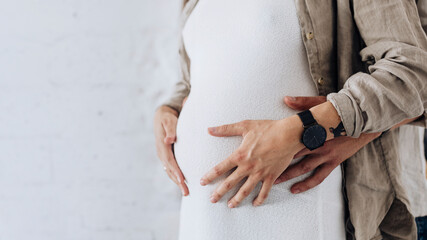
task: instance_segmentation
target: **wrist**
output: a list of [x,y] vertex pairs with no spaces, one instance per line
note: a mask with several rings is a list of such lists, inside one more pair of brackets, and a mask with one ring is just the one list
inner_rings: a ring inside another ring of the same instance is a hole
[[301,137],[304,130],[302,122],[298,116],[295,115],[279,120],[279,124],[280,124],[283,136],[285,136],[286,140],[285,140],[287,148],[288,146],[294,154],[295,154],[306,147],[304,145],[301,141]]
[[328,101],[310,108],[310,110],[313,116],[319,125],[320,125],[326,129],[327,135],[326,141],[334,138],[334,134],[327,129],[332,128],[334,128],[338,126],[338,125],[341,121],[341,119],[332,103]]
[[[331,102],[328,101],[311,108],[310,109],[311,114],[312,112],[313,117],[319,125],[320,125],[325,129],[327,136],[325,141],[332,139],[335,136],[328,129],[332,127],[335,128],[341,121],[340,117]],[[301,141],[302,136],[304,131],[304,127],[301,119],[298,115],[294,115],[284,119],[279,120],[283,130],[287,142],[287,146],[291,148],[296,153],[306,147]]]

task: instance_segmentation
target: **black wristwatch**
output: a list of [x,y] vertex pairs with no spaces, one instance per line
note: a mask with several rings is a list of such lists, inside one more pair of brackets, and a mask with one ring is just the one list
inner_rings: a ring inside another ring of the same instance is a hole
[[308,149],[313,150],[322,146],[325,142],[327,137],[327,133],[324,127],[318,124],[316,120],[314,118],[310,110],[305,110],[305,111],[298,113],[298,115],[302,121],[304,130],[300,141],[305,145]]

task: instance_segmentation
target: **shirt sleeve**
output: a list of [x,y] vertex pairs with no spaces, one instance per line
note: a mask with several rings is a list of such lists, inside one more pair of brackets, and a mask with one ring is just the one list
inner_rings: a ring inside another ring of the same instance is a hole
[[179,49],[178,51],[179,57],[180,73],[178,81],[174,84],[173,90],[171,94],[165,101],[160,103],[157,107],[163,106],[167,106],[175,110],[180,113],[182,109],[182,103],[184,98],[189,95],[191,87],[190,80],[190,60],[185,49],[184,43],[182,35],[182,27],[184,26],[185,20],[189,12],[188,7],[188,1],[184,1],[183,7],[180,18],[180,24],[181,30],[180,28]]
[[353,6],[355,23],[366,46],[360,53],[362,61],[369,63],[367,72],[359,72],[349,77],[340,92],[327,94],[327,99],[333,104],[341,118],[347,135],[353,137],[359,137],[362,132],[382,132],[388,130],[394,125],[406,119],[423,116],[412,124],[426,127],[427,65],[427,38],[422,28],[416,6],[413,0],[404,1],[398,0],[381,1],[361,0],[353,0]]
[[427,32],[427,0],[418,0],[418,10],[421,22],[422,25],[425,32]]

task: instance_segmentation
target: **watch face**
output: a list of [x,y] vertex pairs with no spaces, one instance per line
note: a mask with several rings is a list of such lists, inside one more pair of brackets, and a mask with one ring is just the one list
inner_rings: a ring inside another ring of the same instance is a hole
[[309,149],[312,150],[319,147],[323,145],[325,141],[327,136],[326,134],[326,130],[320,125],[313,125],[315,126],[311,126],[304,131],[302,139],[303,144]]

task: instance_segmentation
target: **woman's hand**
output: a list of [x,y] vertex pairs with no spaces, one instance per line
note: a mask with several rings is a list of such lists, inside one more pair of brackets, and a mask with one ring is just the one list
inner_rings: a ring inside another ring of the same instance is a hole
[[161,161],[166,172],[171,180],[173,180],[181,189],[183,195],[187,196],[189,193],[188,187],[184,181],[185,179],[177,163],[172,150],[172,145],[176,140],[176,128],[177,124],[178,114],[175,110],[169,107],[165,106],[160,106],[157,110],[155,114],[154,125],[154,131],[156,142],[157,155]]
[[[288,166],[292,160],[294,155],[304,147],[297,138],[302,130],[290,126],[295,126],[295,121],[300,121],[296,115],[292,117],[279,120],[246,120],[236,123],[223,125],[213,128],[208,129],[210,134],[217,137],[234,136],[238,135],[243,136],[243,140],[238,149],[231,154],[228,158],[217,165],[201,178],[201,185],[206,185],[233,168],[238,167],[216,188],[211,197],[211,202],[215,203],[227,192],[240,182],[243,178],[247,177],[244,184],[228,203],[229,208],[236,207],[251,193],[260,180],[262,183],[262,187],[258,195],[253,202],[254,206],[261,205],[267,197],[270,190],[274,182]],[[301,126],[300,122],[296,125]]]

